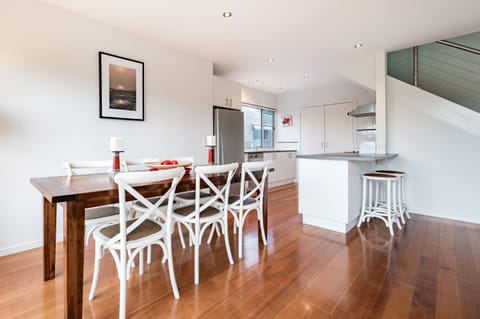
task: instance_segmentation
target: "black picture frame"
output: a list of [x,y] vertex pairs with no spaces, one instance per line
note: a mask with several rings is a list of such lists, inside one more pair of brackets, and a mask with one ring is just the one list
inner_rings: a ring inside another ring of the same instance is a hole
[[99,63],[99,118],[114,119],[144,121],[144,63],[139,61],[100,51],[98,52]]

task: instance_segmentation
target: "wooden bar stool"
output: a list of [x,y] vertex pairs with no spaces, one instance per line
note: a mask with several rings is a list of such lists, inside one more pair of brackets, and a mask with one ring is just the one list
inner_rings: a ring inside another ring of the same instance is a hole
[[[361,214],[357,226],[358,228],[365,220],[369,221],[372,218],[377,218],[381,219],[389,230],[391,236],[394,236],[393,223],[396,223],[398,228],[402,230],[402,227],[399,219],[401,215],[401,209],[397,207],[399,203],[397,199],[399,181],[400,177],[388,174],[374,172],[376,173],[367,173],[362,175],[363,184],[362,195],[362,205]],[[378,197],[378,193],[381,186],[385,187],[386,199],[385,204],[379,204]],[[372,200],[375,194],[375,202]],[[373,187],[375,183],[375,192]]]
[[401,219],[403,224],[405,224],[404,214],[408,220],[409,219],[411,218],[408,212],[406,204],[405,185],[405,179],[406,173],[401,171],[389,170],[378,170],[375,172],[380,173],[382,173],[392,175],[399,177],[399,184],[398,190],[399,206],[401,209]]

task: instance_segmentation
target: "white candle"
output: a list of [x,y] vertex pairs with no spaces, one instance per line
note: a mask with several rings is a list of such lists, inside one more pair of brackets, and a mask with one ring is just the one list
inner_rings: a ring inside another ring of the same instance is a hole
[[216,146],[216,136],[208,136],[207,135],[206,140],[205,146],[210,147]]
[[110,140],[110,149],[112,152],[115,151],[123,151],[123,138],[121,137],[111,137]]

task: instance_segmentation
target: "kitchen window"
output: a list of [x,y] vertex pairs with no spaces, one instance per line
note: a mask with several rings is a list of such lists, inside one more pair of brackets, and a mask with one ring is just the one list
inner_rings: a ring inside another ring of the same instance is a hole
[[244,114],[244,145],[245,149],[266,148],[273,148],[274,130],[274,112],[273,110],[250,105],[243,104],[242,107],[242,111]]

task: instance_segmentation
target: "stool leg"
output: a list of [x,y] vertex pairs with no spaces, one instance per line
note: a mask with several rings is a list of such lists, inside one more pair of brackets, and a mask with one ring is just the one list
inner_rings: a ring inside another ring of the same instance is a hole
[[402,224],[404,224],[405,226],[406,222],[404,216],[404,208],[402,192],[402,177],[400,177],[397,183],[398,183],[397,186],[398,206],[398,212],[400,216]]
[[407,219],[409,219],[411,218],[408,212],[406,204],[405,186],[405,178],[406,177],[402,176],[401,181],[401,187],[402,197],[402,201],[404,205],[404,210],[405,214],[407,217]]
[[400,205],[399,207],[398,196],[398,191],[399,189],[398,184],[399,180],[397,177],[397,180],[393,181],[392,184],[393,190],[392,188],[393,200],[393,208],[392,212],[395,214],[393,216],[398,228],[402,230],[401,222],[400,224],[400,220],[401,218],[402,223],[405,223],[402,215],[402,209]]
[[387,216],[389,231],[391,236],[394,236],[394,233],[392,225],[392,203],[391,199],[392,195],[391,192],[392,188],[392,184],[390,180],[388,180],[387,183]]
[[360,227],[362,223],[363,219],[365,215],[366,207],[366,199],[367,193],[366,195],[367,187],[367,181],[364,177],[363,179],[362,196],[362,205],[360,217],[357,224],[357,227]]

